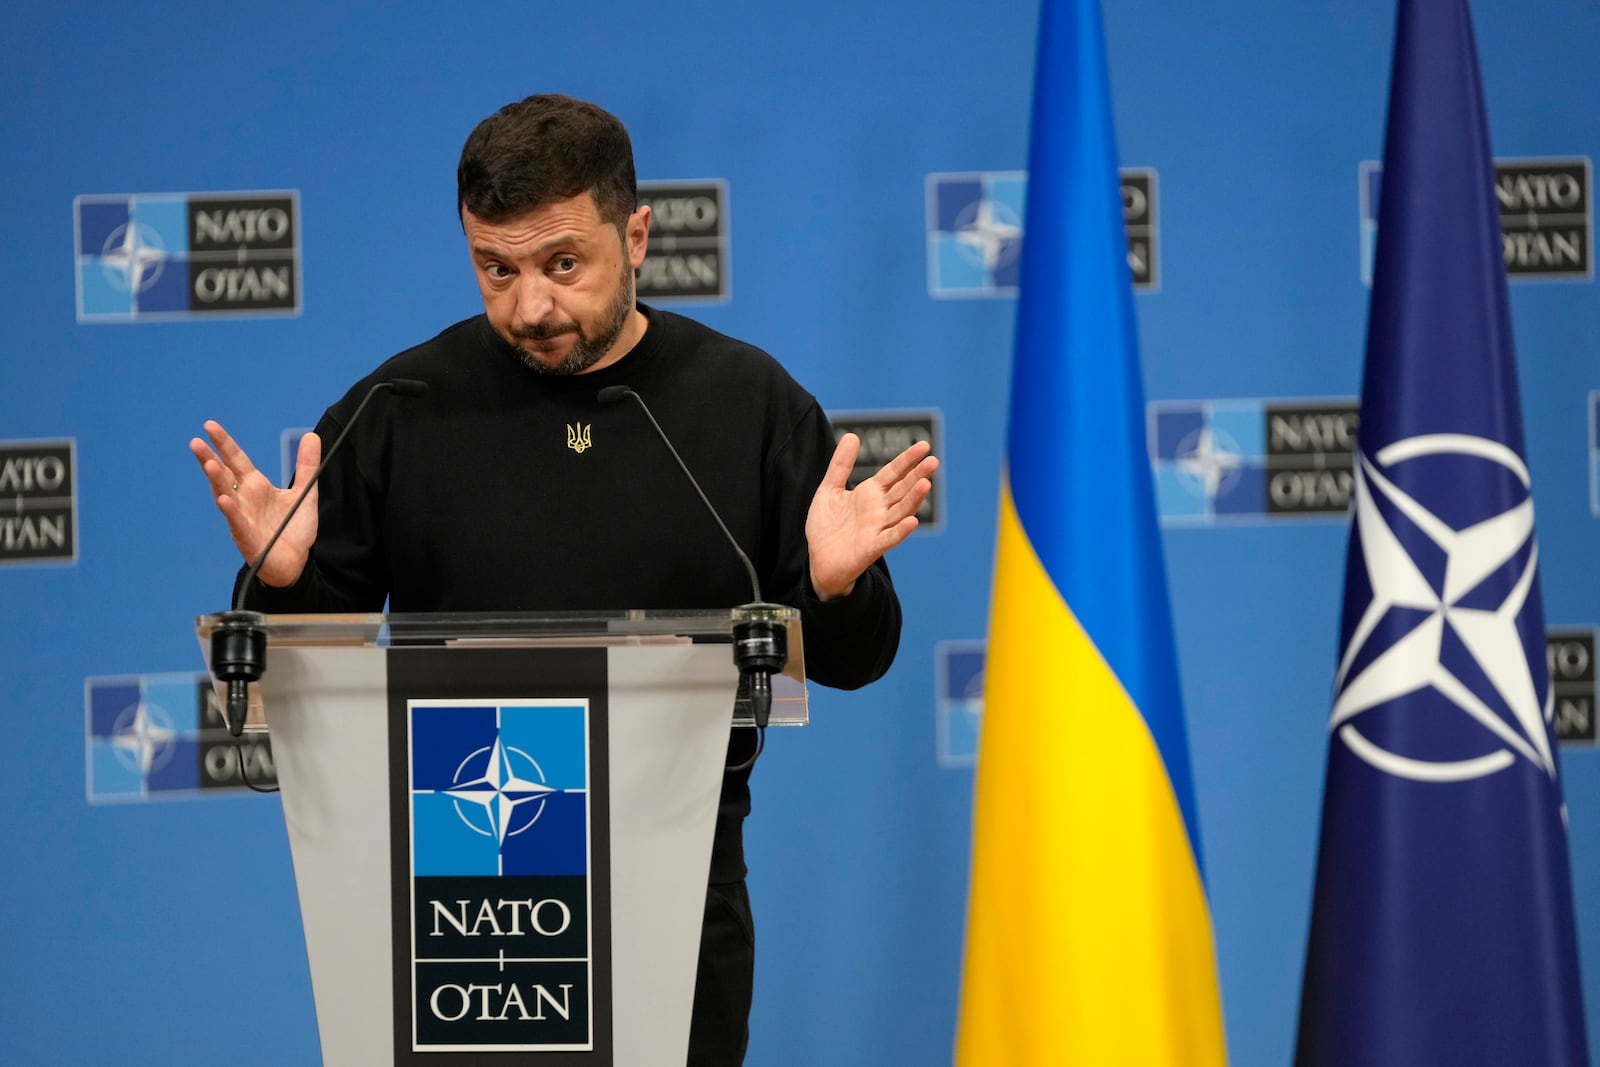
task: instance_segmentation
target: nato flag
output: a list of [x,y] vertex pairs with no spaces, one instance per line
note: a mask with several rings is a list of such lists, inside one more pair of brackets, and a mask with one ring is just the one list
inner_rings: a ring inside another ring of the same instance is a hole
[[1299,1065],[1584,1065],[1587,1059],[1563,804],[1547,677],[1530,478],[1526,464],[1494,176],[1470,17],[1465,0],[1400,0],[1389,105],[1345,593],[1311,931],[1303,985],[1297,1051]]

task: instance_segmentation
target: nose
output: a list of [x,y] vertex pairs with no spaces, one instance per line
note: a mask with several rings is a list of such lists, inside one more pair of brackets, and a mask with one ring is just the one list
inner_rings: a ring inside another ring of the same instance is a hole
[[555,306],[553,298],[553,284],[540,272],[524,272],[517,278],[515,290],[516,327],[531,327],[547,321],[552,317]]

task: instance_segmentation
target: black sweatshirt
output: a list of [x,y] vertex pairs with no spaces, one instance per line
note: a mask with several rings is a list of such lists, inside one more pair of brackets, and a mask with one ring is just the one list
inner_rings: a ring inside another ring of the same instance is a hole
[[[422,398],[378,393],[320,483],[318,536],[310,562],[295,585],[279,590],[254,582],[246,606],[269,612],[392,612],[727,608],[751,600],[748,576],[635,402],[598,404],[595,393],[607,385],[628,385],[641,395],[758,571],[765,599],[801,609],[806,673],[816,683],[856,689],[884,674],[898,649],[900,607],[882,559],[862,575],[850,596],[823,604],[810,587],[803,521],[834,448],[833,432],[817,402],[768,354],[681,316],[641,306],[649,326],[635,348],[611,366],[572,377],[533,372],[479,315],[384,363],[327,411],[316,428],[326,450],[373,382],[396,378],[423,379],[431,388]],[[749,809],[748,770],[725,778],[710,881],[729,882],[744,877],[741,823]],[[730,741],[730,762],[741,762],[753,748],[753,730],[735,730]]]

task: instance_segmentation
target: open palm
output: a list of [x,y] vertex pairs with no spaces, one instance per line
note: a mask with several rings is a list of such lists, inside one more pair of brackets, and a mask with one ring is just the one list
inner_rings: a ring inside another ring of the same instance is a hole
[[932,487],[930,479],[938,464],[927,441],[915,442],[869,478],[850,489],[845,487],[860,451],[860,439],[849,432],[842,437],[808,511],[805,528],[808,545],[812,583],[821,600],[847,595],[860,575],[882,555],[903,541],[918,526],[916,512]]

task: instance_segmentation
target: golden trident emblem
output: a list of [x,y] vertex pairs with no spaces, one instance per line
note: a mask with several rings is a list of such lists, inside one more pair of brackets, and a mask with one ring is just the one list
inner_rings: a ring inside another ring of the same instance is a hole
[[568,447],[580,454],[591,446],[591,434],[592,424],[586,425],[580,423],[575,426],[571,424],[567,424],[567,443]]

